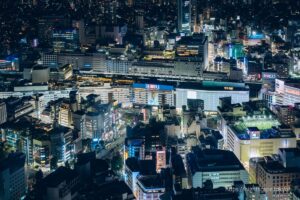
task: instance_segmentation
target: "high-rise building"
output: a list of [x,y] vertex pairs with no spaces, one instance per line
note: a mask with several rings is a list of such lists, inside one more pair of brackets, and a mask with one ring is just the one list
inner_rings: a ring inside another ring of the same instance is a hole
[[50,162],[51,145],[50,138],[46,135],[42,135],[38,137],[33,139],[33,156],[34,166],[38,166],[45,167],[49,166]]
[[69,103],[70,102],[63,102],[59,109],[58,118],[58,123],[63,126],[71,128],[72,126],[72,122],[71,107]]
[[164,147],[158,147],[156,151],[156,171],[159,172],[161,171],[161,169],[166,167],[166,163],[167,155],[166,148]]
[[82,111],[75,111],[77,112],[72,112],[72,120],[74,129],[80,132],[81,139],[82,137],[83,139],[85,135],[84,135],[86,131],[85,128],[86,128],[85,123],[85,113]]
[[7,120],[7,114],[6,103],[2,101],[1,103],[0,101],[0,125],[6,122]]
[[68,18],[64,16],[52,15],[54,16],[50,15],[49,16],[45,16],[41,18],[39,18],[38,23],[38,33],[39,39],[41,43],[45,43],[44,42],[49,44],[51,41],[53,30],[56,27],[66,27],[70,26],[70,23]]
[[49,132],[51,143],[51,156],[56,157],[58,162],[58,163],[62,164],[68,161],[73,157],[72,153],[74,149],[73,143],[73,138],[72,129],[66,127],[60,126],[56,126]]
[[73,52],[77,49],[79,48],[79,34],[77,30],[76,29],[66,30],[61,30],[55,29],[52,35],[52,41],[53,39],[52,45],[53,43],[53,49],[55,53],[66,52]]
[[189,0],[177,0],[178,16],[178,28],[179,32],[187,34],[190,34],[191,32],[191,1]]
[[25,194],[26,190],[26,182],[24,165],[25,163],[25,155],[22,153],[12,153],[5,159],[1,161],[0,162],[1,163],[0,168],[0,199],[3,200],[18,200],[22,198]]
[[202,67],[207,68],[208,66],[208,37],[206,36],[202,33],[195,33],[191,36],[187,36],[181,37],[181,38],[176,44],[176,57],[178,60],[182,60],[186,59],[190,62],[191,61],[197,61],[201,60],[202,61],[204,66]]

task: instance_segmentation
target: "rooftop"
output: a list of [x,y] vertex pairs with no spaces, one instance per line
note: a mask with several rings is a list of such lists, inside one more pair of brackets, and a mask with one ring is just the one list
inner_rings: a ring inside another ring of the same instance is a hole
[[244,170],[244,168],[238,159],[234,154],[233,152],[224,150],[214,149],[204,149],[194,148],[192,153],[187,154],[187,161],[190,168],[193,174],[200,171],[204,172],[215,171],[223,171],[240,170]]
[[158,175],[150,175],[146,176],[140,176],[138,179],[138,180],[144,188],[149,189],[158,188],[162,188],[163,190],[163,183],[162,178]]
[[44,180],[45,184],[49,187],[55,187],[57,186],[64,181],[66,181],[67,184],[78,176],[77,172],[74,170],[69,169],[65,167],[59,167],[59,168],[55,170],[55,171],[44,178]]
[[291,138],[295,137],[295,135],[292,131],[288,132],[284,131],[284,134],[282,131],[281,125],[279,121],[275,118],[273,116],[257,115],[255,116],[249,117],[251,116],[243,117],[242,117],[231,125],[229,126],[234,133],[242,140],[248,140],[250,139],[250,135],[249,133],[254,131],[256,132],[260,132],[260,137],[255,139],[261,139],[282,138]]
[[177,88],[182,89],[186,89],[205,90],[214,90],[221,91],[225,90],[226,91],[249,91],[249,88],[244,83],[234,82],[226,82],[220,81],[222,82],[210,81],[203,81],[201,82],[181,82],[177,87]]
[[200,45],[204,44],[207,39],[204,34],[193,34],[195,35],[182,37],[181,38],[177,43],[179,45]]
[[[86,199],[96,199],[100,200],[113,199],[123,199],[125,194],[127,198],[125,199],[134,199],[133,196],[132,192],[129,187],[128,187],[124,181],[113,180],[105,183],[101,185],[91,184],[84,190],[83,189],[83,193],[86,197]],[[132,198],[129,197],[132,196]]]
[[264,161],[260,162],[259,161],[259,165],[268,173],[273,174],[292,173],[299,173],[300,169],[299,167],[294,167],[286,168],[278,161],[274,160],[270,160],[266,161],[266,158]]

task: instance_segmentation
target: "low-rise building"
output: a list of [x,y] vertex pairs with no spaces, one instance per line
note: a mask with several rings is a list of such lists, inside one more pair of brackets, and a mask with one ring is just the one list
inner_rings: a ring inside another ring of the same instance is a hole
[[272,156],[265,156],[263,160],[258,161],[257,166],[256,172],[257,182],[266,192],[268,199],[289,199],[289,194],[291,186],[291,182],[295,179],[298,179],[300,176],[300,150],[296,148],[280,148],[277,155]]
[[165,187],[163,186],[163,182],[162,178],[158,175],[153,175],[149,176],[142,176],[138,177],[137,182],[137,186],[138,190],[137,195],[137,200],[142,200],[147,199],[158,200],[160,199],[160,195],[164,194],[165,190]]

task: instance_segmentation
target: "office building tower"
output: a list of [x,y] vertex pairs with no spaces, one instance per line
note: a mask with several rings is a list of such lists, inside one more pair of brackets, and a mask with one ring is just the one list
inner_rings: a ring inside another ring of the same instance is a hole
[[58,123],[63,126],[71,128],[72,126],[72,119],[71,106],[69,102],[63,102],[60,107],[59,109],[58,116]]
[[51,39],[53,35],[53,29],[55,29],[57,27],[69,27],[70,25],[69,19],[67,17],[63,16],[54,15],[50,15],[48,16],[44,16],[38,19],[38,34],[40,42],[40,43],[49,44],[51,43]]
[[1,103],[0,101],[0,125],[6,122],[7,120],[7,113],[6,104],[3,100]]
[[45,135],[42,135],[33,139],[33,155],[34,166],[47,167],[49,167],[50,162],[51,144],[49,136]]
[[26,182],[24,165],[25,163],[25,155],[22,153],[10,153],[6,159],[0,161],[1,165],[0,166],[0,199],[3,200],[18,200],[22,198],[25,194],[26,190]]
[[208,66],[208,37],[206,36],[202,33],[195,33],[193,34],[194,35],[181,37],[181,38],[176,44],[176,58],[183,61],[185,59],[190,62],[191,61],[202,61],[205,70]]
[[59,164],[63,164],[68,161],[73,157],[72,153],[74,149],[73,142],[73,136],[72,129],[58,125],[51,130],[49,134],[50,135],[51,147],[51,156],[56,157],[57,160]]
[[52,40],[53,48],[54,53],[69,52],[73,52],[79,48],[79,34],[77,30],[75,29],[67,30],[63,30],[55,29],[53,32],[52,36]]
[[177,0],[178,16],[178,29],[180,33],[189,34],[191,33],[191,1],[189,0]]

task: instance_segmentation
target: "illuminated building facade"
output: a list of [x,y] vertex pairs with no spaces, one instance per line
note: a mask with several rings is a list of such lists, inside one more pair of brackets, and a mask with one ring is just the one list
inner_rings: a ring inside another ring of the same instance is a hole
[[78,91],[78,98],[85,98],[91,93],[99,95],[102,103],[108,103],[114,101],[125,104],[131,102],[132,98],[132,91],[130,87],[122,86],[112,86],[109,84],[104,83],[106,84],[102,85],[90,85],[84,86],[86,85],[79,86]]
[[188,99],[192,99],[196,100],[199,99],[203,100],[204,104],[204,111],[217,111],[217,107],[219,103],[219,98],[226,97],[231,97],[233,103],[240,103],[249,101],[249,88],[243,83],[220,82],[210,81],[203,81],[202,84],[192,84],[194,83],[180,84],[176,89],[176,108],[181,109],[184,105],[188,106]]
[[166,105],[164,104],[173,105],[175,104],[174,97],[175,92],[173,86],[166,85],[150,84],[142,84],[136,83],[132,85],[133,89],[133,103],[140,104],[157,106],[160,105]]
[[51,145],[50,138],[45,136],[44,136],[37,138],[33,139],[33,154],[34,166],[47,167],[48,165],[48,168],[50,163]]
[[204,68],[208,68],[208,37],[203,34],[194,33],[192,36],[187,36],[181,37],[181,38],[176,44],[176,55],[178,59],[188,58],[191,61],[200,59],[203,62]]
[[58,116],[58,123],[63,126],[68,127],[72,127],[72,122],[71,109],[69,104],[65,102],[63,102],[59,109]]
[[0,102],[0,125],[6,122],[7,120],[7,114],[6,103],[4,102]]
[[50,134],[51,146],[51,156],[53,156],[57,158],[59,164],[63,164],[68,161],[72,158],[72,153],[74,148],[73,145],[73,140],[72,129],[65,127],[61,126],[57,126],[50,131],[49,136]]
[[76,29],[73,29],[69,30],[54,30],[52,37],[53,50],[55,53],[66,52],[73,52],[77,49],[79,48],[79,34],[77,30]]
[[190,34],[191,32],[191,1],[189,0],[177,0],[178,14],[178,28],[179,32],[186,34]]
[[274,114],[267,106],[266,101],[251,101],[241,104],[231,104],[230,100],[223,99],[220,106],[218,107],[219,117],[218,128],[224,137],[225,143],[225,148],[234,152],[237,157],[248,170],[249,159],[269,155],[276,153],[278,148],[296,147],[296,137],[292,129],[280,123]]
[[158,176],[160,175],[152,175],[150,176],[140,176],[137,181],[137,186],[138,190],[136,199],[139,200],[151,199],[154,200],[159,200],[161,195],[165,192],[165,188],[163,185],[162,179]]
[[279,122],[271,116],[272,117],[263,116],[259,115],[261,116],[245,117],[233,125],[227,126],[227,143],[226,145],[227,149],[233,151],[234,153],[247,169],[249,169],[249,161],[251,158],[271,155],[277,152],[278,148],[285,148],[296,147],[296,137],[290,128],[284,126],[280,126]]
[[69,79],[73,76],[73,70],[72,65],[69,64],[67,65],[62,66],[57,69],[58,68],[50,68],[50,78],[51,80],[62,81]]
[[14,57],[9,57],[3,60],[0,59],[0,71],[5,70],[5,71],[8,70],[8,71],[17,70],[15,71],[19,70],[19,59]]
[[126,139],[125,144],[125,159],[128,158],[133,158],[133,157],[138,159],[139,160],[143,160],[145,157],[145,139],[141,138],[137,138],[135,139]]
[[283,80],[277,79],[276,78],[275,85],[275,90],[276,100],[276,104],[281,105],[287,105],[294,106],[294,104],[300,102],[300,86],[299,84]]
[[164,147],[160,147],[162,148],[157,148],[156,153],[156,171],[159,172],[161,171],[161,169],[166,167],[166,158],[167,160],[166,155],[166,148]]
[[245,56],[244,49],[243,45],[239,43],[234,43],[236,44],[230,44],[228,47],[228,52],[227,56],[228,58],[232,58],[237,59]]
[[233,152],[223,150],[211,149],[193,149],[192,153],[187,154],[187,162],[189,185],[194,188],[200,187],[204,186],[205,181],[211,180],[214,188],[223,187],[231,187],[234,183],[234,181],[243,181],[246,185],[248,182],[248,174],[244,167],[233,153]]
[[258,161],[256,171],[257,182],[262,188],[266,188],[266,192],[268,199],[289,199],[291,183],[294,180],[300,177],[300,173],[299,164],[300,164],[299,149],[295,148],[278,149],[278,154],[271,156],[266,156],[262,159]]

